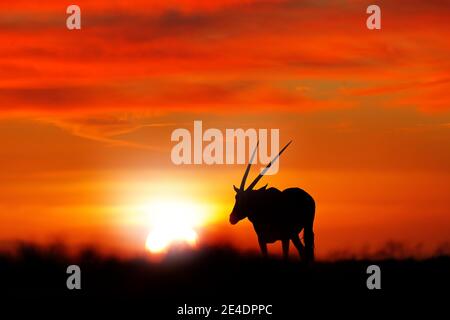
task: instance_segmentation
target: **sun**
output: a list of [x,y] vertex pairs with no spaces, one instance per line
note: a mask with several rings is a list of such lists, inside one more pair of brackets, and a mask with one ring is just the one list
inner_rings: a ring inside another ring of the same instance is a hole
[[183,200],[174,200],[167,199],[152,201],[145,209],[150,225],[150,231],[146,239],[145,248],[152,253],[165,253],[172,245],[181,243],[193,247],[197,244],[198,238],[198,234],[196,228],[200,226],[204,218],[205,212],[204,207],[191,202]]
[[166,228],[158,228],[150,232],[147,238],[145,246],[147,250],[153,253],[161,253],[166,251],[172,244],[177,243],[184,243],[188,245],[194,247],[197,241],[198,236],[195,230],[191,228],[186,228],[174,230]]

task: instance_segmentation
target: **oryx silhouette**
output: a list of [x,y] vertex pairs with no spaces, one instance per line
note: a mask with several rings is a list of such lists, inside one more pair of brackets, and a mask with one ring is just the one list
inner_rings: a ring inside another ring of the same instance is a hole
[[[241,182],[240,189],[233,185],[236,194],[234,206],[229,218],[230,223],[233,225],[247,217],[253,225],[258,238],[259,245],[263,255],[267,257],[267,243],[272,243],[278,240],[282,240],[283,257],[287,260],[289,253],[289,244],[291,240],[299,253],[301,259],[307,261],[314,261],[314,237],[313,226],[315,214],[315,201],[308,193],[299,188],[289,188],[282,191],[275,188],[267,188],[267,185],[257,190],[252,190],[270,167],[280,156],[283,152],[291,143],[292,141],[287,144],[245,190],[245,184],[259,144],[258,142],[252,155]],[[299,234],[303,229],[304,245],[300,239]]]

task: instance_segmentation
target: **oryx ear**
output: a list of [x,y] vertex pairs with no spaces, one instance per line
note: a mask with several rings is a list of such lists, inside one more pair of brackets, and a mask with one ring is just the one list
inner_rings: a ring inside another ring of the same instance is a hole
[[267,183],[266,185],[256,191],[262,191],[266,190],[266,189],[268,185]]
[[234,184],[233,187],[236,193],[240,191],[239,190]]

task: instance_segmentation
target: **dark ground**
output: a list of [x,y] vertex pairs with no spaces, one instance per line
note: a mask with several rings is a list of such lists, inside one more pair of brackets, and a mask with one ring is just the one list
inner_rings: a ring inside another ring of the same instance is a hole
[[[173,253],[160,263],[151,262],[144,258],[131,260],[103,257],[88,249],[76,257],[68,257],[62,248],[55,247],[44,249],[24,245],[14,254],[0,254],[0,279],[1,301],[10,306],[18,304],[24,306],[31,302],[38,302],[42,311],[63,307],[80,311],[87,305],[99,312],[111,312],[116,308],[135,311],[140,308],[147,312],[142,319],[204,319],[202,316],[177,316],[177,307],[186,304],[193,306],[208,306],[221,310],[221,304],[273,304],[271,317],[258,316],[257,319],[303,319],[308,314],[330,313],[336,315],[355,315],[363,319],[370,314],[415,313],[416,309],[436,311],[450,302],[450,257],[444,256],[421,260],[391,260],[375,261],[353,260],[333,262],[318,262],[313,265],[304,265],[296,260],[285,262],[278,259],[264,259],[254,255],[242,255],[228,248],[213,248],[187,253]],[[82,289],[69,291],[66,287],[66,267],[71,264],[78,264],[81,269]],[[368,290],[366,286],[366,269],[371,263],[381,267],[381,290]],[[214,316],[220,319],[241,319],[256,318],[242,315],[223,315],[219,313]]]

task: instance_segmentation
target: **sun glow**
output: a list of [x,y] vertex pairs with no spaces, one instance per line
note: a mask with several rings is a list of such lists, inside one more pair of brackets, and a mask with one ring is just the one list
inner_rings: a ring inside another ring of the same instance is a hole
[[198,235],[196,229],[204,222],[204,218],[206,213],[204,207],[187,201],[165,200],[159,200],[153,202],[144,208],[150,223],[151,229],[147,237],[145,245],[146,249],[152,253],[161,253],[165,252],[174,244],[184,244],[192,247],[196,245],[198,239]]

